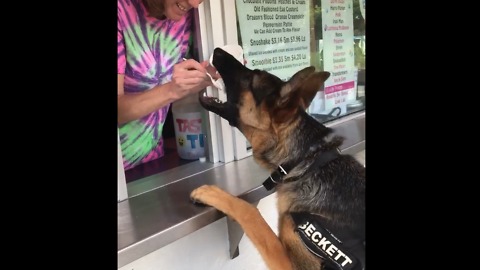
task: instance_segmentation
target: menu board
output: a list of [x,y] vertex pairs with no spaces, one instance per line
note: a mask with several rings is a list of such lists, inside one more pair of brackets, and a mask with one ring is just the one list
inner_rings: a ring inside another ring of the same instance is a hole
[[322,0],[322,21],[323,25],[322,29],[323,37],[323,58],[324,70],[331,73],[329,79],[325,82],[324,91],[318,93],[312,102],[309,112],[314,113],[331,112],[335,107],[340,107],[340,114],[346,113],[346,104],[350,102],[352,98],[355,99],[356,93],[357,72],[354,62],[354,47],[353,24],[353,5],[352,0]]
[[283,80],[287,80],[295,73],[303,68],[310,66],[310,18],[309,1],[305,0],[237,0],[236,3],[238,19],[245,59],[247,60],[246,66],[251,69],[258,69],[265,70],[277,76]]

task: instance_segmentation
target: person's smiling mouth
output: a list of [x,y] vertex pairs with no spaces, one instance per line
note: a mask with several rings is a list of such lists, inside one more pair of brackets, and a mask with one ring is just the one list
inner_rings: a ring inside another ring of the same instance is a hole
[[188,10],[188,9],[184,7],[177,2],[176,4],[178,8],[182,11],[184,11],[184,12]]

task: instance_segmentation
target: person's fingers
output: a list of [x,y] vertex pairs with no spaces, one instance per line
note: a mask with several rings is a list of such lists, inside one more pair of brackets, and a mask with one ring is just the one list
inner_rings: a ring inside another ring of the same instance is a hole
[[207,82],[205,79],[201,78],[184,78],[177,80],[176,83],[181,86],[192,87],[193,87],[200,84]]
[[213,85],[210,79],[211,78],[206,79],[202,77],[180,77],[176,78],[172,78],[172,82],[176,85],[178,89],[182,91],[185,90],[189,91],[194,88],[197,89],[202,89],[208,86],[212,86]]
[[172,76],[172,82],[174,85],[175,92],[180,96],[184,96],[190,93],[194,93],[198,92],[207,87],[213,85],[210,79],[206,73],[207,73],[206,67],[204,67],[206,61],[199,63],[192,59],[188,59],[175,65],[174,70]]
[[221,76],[217,71],[215,68],[215,67],[209,65],[209,66],[206,67],[207,72],[212,76],[212,78],[216,80],[217,79],[221,78]]
[[206,72],[207,71],[203,72],[196,70],[191,70],[179,69],[181,70],[176,70],[172,75],[172,79],[176,81],[182,81],[186,79],[195,79],[199,82],[203,80],[209,80],[209,78]]
[[183,66],[181,67],[189,70],[197,70],[201,72],[205,73],[206,71],[205,67],[200,63],[193,59],[188,59],[180,63]]
[[208,61],[202,61],[200,64],[205,68],[206,68],[210,65]]

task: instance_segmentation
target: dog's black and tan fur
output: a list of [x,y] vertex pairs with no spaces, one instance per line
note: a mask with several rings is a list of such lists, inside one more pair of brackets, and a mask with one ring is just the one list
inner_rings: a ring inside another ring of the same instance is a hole
[[[329,222],[329,231],[343,230],[355,235],[362,246],[356,252],[358,262],[354,269],[364,269],[364,255],[363,251],[365,214],[365,168],[349,155],[339,154],[324,164],[318,162],[325,153],[333,153],[342,143],[343,139],[332,134],[332,130],[326,127],[307,114],[305,110],[330,74],[326,72],[316,72],[314,67],[306,68],[296,73],[289,81],[285,82],[265,71],[248,69],[223,50],[217,48],[214,52],[213,63],[226,83],[227,101],[222,103],[215,99],[202,94],[199,99],[204,108],[217,114],[239,129],[251,143],[254,158],[262,166],[271,171],[275,171],[279,165],[290,169],[276,188],[278,200],[279,223],[279,237],[274,233],[254,206],[214,186],[203,186],[194,190],[191,195],[192,199],[211,205],[237,221],[258,250],[269,269],[327,269],[325,260],[310,252],[300,238],[292,217],[292,213],[305,212],[322,217]],[[330,265],[328,269],[342,269]]]

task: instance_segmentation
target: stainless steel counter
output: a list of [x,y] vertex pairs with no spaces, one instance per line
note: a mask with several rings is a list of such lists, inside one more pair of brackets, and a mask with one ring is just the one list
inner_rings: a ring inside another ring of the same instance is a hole
[[[262,183],[270,174],[255,163],[251,156],[242,160],[225,164],[221,163],[216,164],[195,162],[155,175],[136,181],[129,188],[129,199],[118,203],[118,268],[136,260],[193,232],[223,217],[222,213],[211,207],[193,205],[189,198],[190,192],[197,187],[206,184],[215,184],[232,194],[253,203],[273,193],[263,188]],[[343,153],[354,154],[364,149],[365,137],[364,113],[327,124],[327,126],[334,128],[338,134],[348,138],[341,149]],[[152,184],[151,188],[145,187]]]
[[269,175],[267,171],[261,168],[250,157],[239,161],[228,163],[222,166],[218,166],[211,169],[184,179],[118,203],[118,268],[141,257],[225,216],[211,207],[199,206],[192,204],[189,198],[190,192],[197,187],[207,183],[217,185],[225,190],[250,202],[255,202],[272,193],[263,188],[262,183]]

